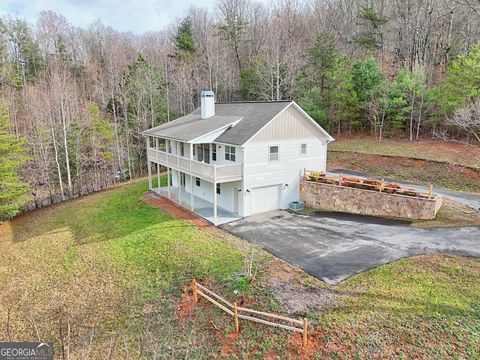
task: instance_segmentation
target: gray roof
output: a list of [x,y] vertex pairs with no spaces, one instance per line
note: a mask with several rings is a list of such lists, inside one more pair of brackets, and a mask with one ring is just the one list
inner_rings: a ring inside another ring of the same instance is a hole
[[[215,111],[216,115],[238,115],[244,117],[236,126],[229,128],[214,141],[218,142],[236,145],[242,145],[246,142],[262,128],[274,117],[291,103],[291,101],[280,101],[276,102],[244,102],[222,103],[215,103]],[[193,112],[200,112],[200,109],[197,109]]]
[[218,129],[229,125],[241,119],[241,116],[226,116],[216,115],[207,119],[200,119],[200,113],[193,112],[192,113],[143,132],[144,135],[150,135],[164,137],[187,142],[195,139],[203,135],[205,135]]
[[241,119],[235,126],[229,128],[214,141],[234,145],[242,145],[258,132],[262,128],[274,117],[291,103],[291,101],[279,101],[277,102],[242,102],[220,103],[215,103],[215,116],[204,120],[200,118],[200,108],[195,109],[192,113],[170,122],[148,130],[142,133],[145,135],[151,135],[165,137],[185,141],[190,141],[215,130],[229,125]]

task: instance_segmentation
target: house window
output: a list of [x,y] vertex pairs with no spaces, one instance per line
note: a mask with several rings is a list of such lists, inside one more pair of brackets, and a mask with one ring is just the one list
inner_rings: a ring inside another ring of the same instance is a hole
[[270,146],[269,149],[269,160],[272,161],[277,161],[279,158],[279,147],[277,146]]
[[193,146],[192,152],[193,150],[193,156],[197,155],[196,154],[196,145],[194,144],[190,145]]
[[301,149],[300,154],[303,155],[307,154],[307,144],[301,144]]
[[203,156],[204,154],[204,149],[203,144],[197,145],[198,148],[197,149],[197,161],[202,162],[203,162],[204,158]]
[[221,184],[219,183],[217,184],[216,185],[216,192],[219,196],[221,193]]
[[166,150],[166,140],[164,139],[159,139],[159,150],[165,152]]
[[172,153],[171,141],[169,140],[165,140],[167,141],[167,145],[168,153]]
[[225,146],[225,160],[226,160],[230,161],[235,162],[236,158],[235,149],[235,147],[231,146]]
[[196,186],[200,187],[200,178],[196,177],[195,180]]
[[212,144],[212,161],[216,161],[217,159],[217,153],[216,144]]
[[180,143],[180,154],[183,158],[185,152],[184,151],[184,143],[182,143],[184,142]]

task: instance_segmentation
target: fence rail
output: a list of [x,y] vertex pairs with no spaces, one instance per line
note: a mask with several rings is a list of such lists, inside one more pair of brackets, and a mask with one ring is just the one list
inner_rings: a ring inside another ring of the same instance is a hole
[[[295,332],[303,333],[303,347],[307,346],[308,326],[307,318],[300,320],[278,315],[237,306],[236,302],[231,303],[222,297],[207,288],[193,279],[192,284],[193,298],[194,304],[198,303],[200,295],[202,297],[228,314],[234,317],[235,332],[239,333],[239,319],[251,321],[274,327],[276,327]],[[267,318],[279,320],[289,323],[289,325],[272,321],[249,315],[245,315],[245,313],[259,315]],[[299,325],[299,327],[294,325]]]
[[304,169],[304,180],[317,181],[328,184],[351,187],[388,193],[394,193],[402,195],[432,199],[436,196],[433,192],[433,186],[431,183],[427,192],[414,189],[404,188],[399,184],[391,182],[386,182],[385,179],[371,178],[367,178],[355,176],[345,176],[342,174],[326,173]]

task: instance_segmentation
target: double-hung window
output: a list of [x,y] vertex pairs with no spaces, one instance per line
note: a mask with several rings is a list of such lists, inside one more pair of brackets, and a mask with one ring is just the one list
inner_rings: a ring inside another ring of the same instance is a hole
[[279,160],[279,146],[270,146],[269,149],[269,161],[275,161]]
[[236,161],[236,158],[235,147],[231,146],[225,146],[225,160],[231,161],[234,162]]
[[301,144],[300,154],[302,155],[306,155],[307,153],[307,144]]
[[200,178],[197,177],[195,178],[196,186],[200,187]]
[[218,183],[216,185],[216,194],[220,195],[221,193],[221,185],[222,184]]
[[180,154],[183,158],[185,155],[185,149],[184,144],[182,141],[180,144]]

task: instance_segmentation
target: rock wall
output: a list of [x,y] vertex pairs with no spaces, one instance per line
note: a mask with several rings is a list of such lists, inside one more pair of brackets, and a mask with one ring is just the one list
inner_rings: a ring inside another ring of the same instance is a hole
[[395,194],[385,193],[342,186],[326,184],[302,180],[301,187],[301,198],[308,207],[344,212],[367,215],[394,217],[429,220],[435,218],[436,214],[443,202],[442,197],[436,197],[431,199],[421,198]]

